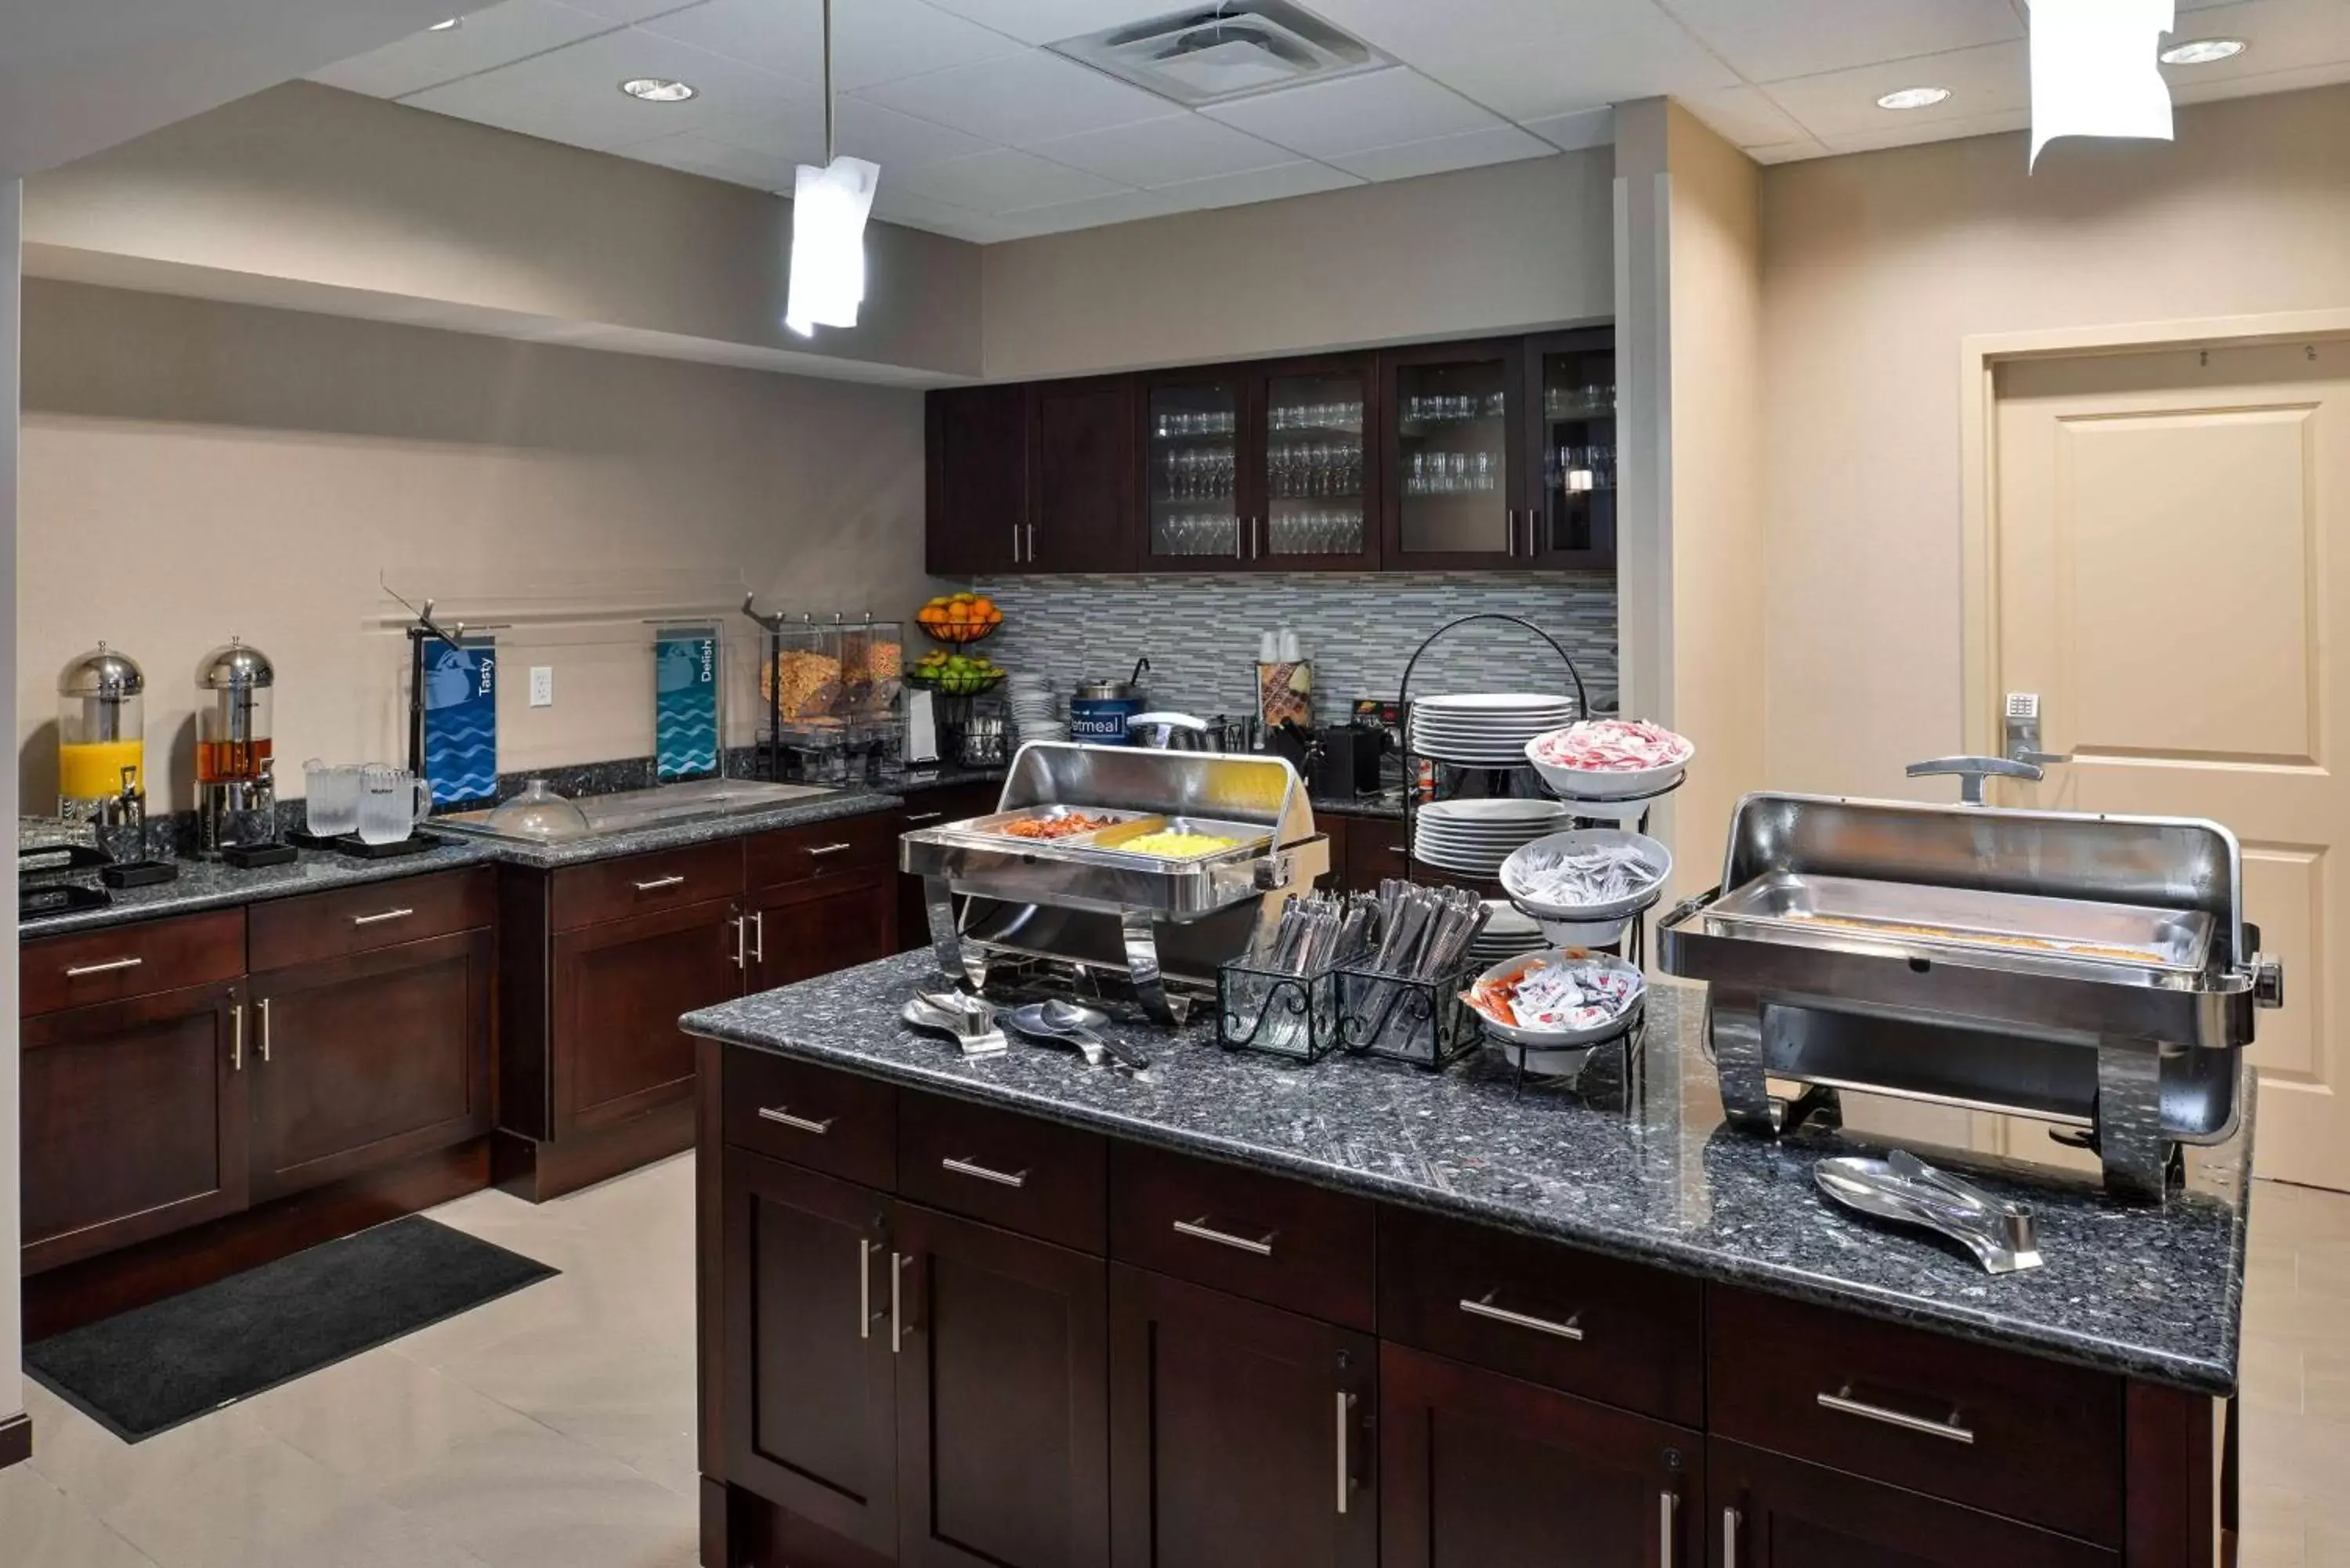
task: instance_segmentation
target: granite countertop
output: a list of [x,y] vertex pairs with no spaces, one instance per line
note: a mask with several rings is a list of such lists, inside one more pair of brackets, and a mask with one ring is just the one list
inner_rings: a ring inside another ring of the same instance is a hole
[[[28,939],[103,928],[131,922],[437,872],[492,860],[492,845],[473,840],[441,839],[432,850],[383,859],[359,859],[328,851],[298,851],[296,862],[277,867],[241,869],[213,862],[180,860],[175,880],[147,887],[109,890],[113,900],[108,907],[21,920],[19,937]],[[92,887],[102,886],[93,872],[58,879]]]
[[1399,820],[1406,815],[1400,789],[1370,795],[1329,796],[1317,794],[1309,796],[1310,803],[1316,813]]
[[1984,1158],[1936,1156],[2035,1208],[2045,1266],[2009,1276],[1990,1277],[1959,1249],[1926,1233],[1870,1222],[1831,1204],[1814,1189],[1810,1168],[1822,1155],[1878,1148],[1845,1135],[1809,1133],[1780,1144],[1730,1130],[1701,1043],[1702,990],[1663,982],[1652,993],[1646,1045],[1629,1065],[1603,1051],[1578,1092],[1537,1081],[1517,1091],[1507,1070],[1482,1054],[1444,1073],[1338,1056],[1310,1067],[1215,1046],[1211,1023],[1178,1031],[1121,1024],[1115,1031],[1155,1059],[1146,1080],[1084,1065],[1073,1055],[1016,1040],[1007,1054],[965,1062],[947,1042],[907,1029],[896,1017],[905,999],[931,978],[931,957],[917,951],[686,1015],[687,1031],[1436,1211],[2199,1392],[2226,1395],[2236,1386],[2252,1111],[2230,1144],[2189,1153],[2189,1187],[2157,1210],[2118,1205],[2081,1177]]
[[709,816],[565,843],[528,844],[490,839],[481,840],[494,859],[534,868],[548,869],[761,833],[886,810],[903,804],[902,795],[855,784],[827,796],[790,802],[766,809]]

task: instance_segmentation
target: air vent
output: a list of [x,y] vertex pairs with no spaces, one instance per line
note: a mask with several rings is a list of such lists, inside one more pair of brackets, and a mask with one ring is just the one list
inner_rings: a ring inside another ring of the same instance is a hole
[[1381,68],[1395,62],[1361,42],[1284,0],[1232,0],[1226,4],[1203,5],[1052,44],[1051,49],[1179,103],[1194,107]]

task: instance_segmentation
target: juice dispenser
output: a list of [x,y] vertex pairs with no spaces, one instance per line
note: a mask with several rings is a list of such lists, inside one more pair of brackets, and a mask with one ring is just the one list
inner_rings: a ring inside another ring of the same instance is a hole
[[197,761],[198,852],[206,860],[274,845],[277,840],[272,766],[271,708],[274,669],[263,652],[234,639],[205,657],[198,669]]
[[95,649],[74,659],[59,675],[58,814],[67,824],[89,826],[99,846],[120,858],[142,857],[145,797],[143,784],[143,673],[134,660],[99,643]]

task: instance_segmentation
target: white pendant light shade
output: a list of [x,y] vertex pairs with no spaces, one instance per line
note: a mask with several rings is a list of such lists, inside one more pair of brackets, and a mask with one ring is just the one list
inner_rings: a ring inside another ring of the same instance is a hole
[[816,326],[854,327],[866,286],[862,240],[879,172],[877,163],[841,155],[821,169],[803,164],[796,169],[785,326],[802,336],[811,336]]
[[2032,163],[2049,141],[2062,135],[2172,140],[2170,93],[2157,66],[2159,39],[2175,26],[2175,0],[2030,0],[2030,52],[2032,84]]

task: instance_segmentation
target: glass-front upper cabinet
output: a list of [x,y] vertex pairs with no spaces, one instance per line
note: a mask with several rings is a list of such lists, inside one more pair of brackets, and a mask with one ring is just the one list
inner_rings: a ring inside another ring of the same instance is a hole
[[1247,541],[1253,564],[1283,569],[1374,567],[1378,560],[1376,497],[1375,425],[1368,418],[1372,389],[1369,358],[1362,356],[1267,368],[1262,379],[1250,493],[1244,493]]
[[1523,348],[1517,340],[1391,350],[1384,354],[1385,563],[1388,566],[1489,567],[1527,564],[1527,425],[1523,416],[1526,380]]
[[1617,550],[1617,444],[1615,348],[1612,328],[1555,333],[1534,339],[1528,347],[1529,396],[1534,460],[1527,472],[1540,485],[1539,497],[1530,502],[1528,553],[1546,566],[1612,568]]
[[1143,424],[1146,565],[1160,568],[1232,569],[1246,559],[1241,494],[1245,418],[1249,402],[1246,374],[1236,369],[1180,372],[1145,378],[1140,406]]

